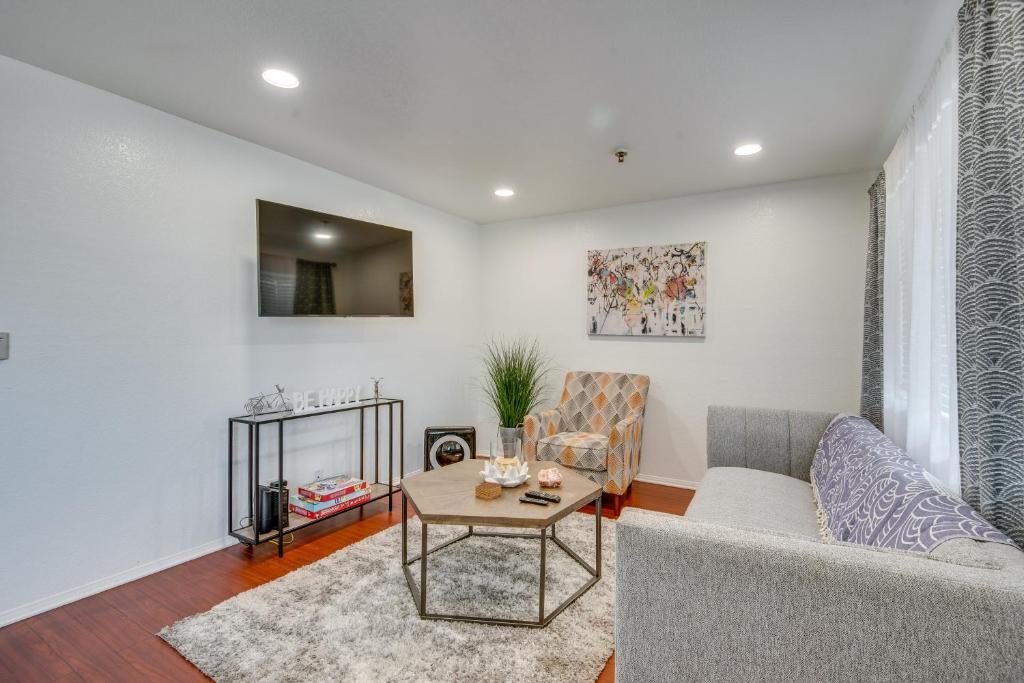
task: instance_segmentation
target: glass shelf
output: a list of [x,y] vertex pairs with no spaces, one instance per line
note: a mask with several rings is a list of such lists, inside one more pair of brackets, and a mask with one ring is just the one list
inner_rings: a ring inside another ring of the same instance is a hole
[[400,399],[381,398],[379,399],[367,399],[357,402],[329,407],[312,409],[296,413],[289,411],[262,414],[254,416],[247,415],[229,418],[231,422],[243,424],[268,424],[337,413],[402,403]]

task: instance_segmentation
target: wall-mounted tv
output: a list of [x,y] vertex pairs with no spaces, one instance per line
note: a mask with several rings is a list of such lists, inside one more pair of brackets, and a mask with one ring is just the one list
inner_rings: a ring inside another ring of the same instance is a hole
[[414,315],[412,231],[395,228],[257,199],[258,230],[259,315],[272,317],[289,316],[383,316],[410,317]]

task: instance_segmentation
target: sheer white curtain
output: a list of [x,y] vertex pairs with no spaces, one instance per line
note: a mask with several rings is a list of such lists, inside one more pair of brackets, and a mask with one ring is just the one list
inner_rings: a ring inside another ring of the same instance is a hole
[[884,165],[887,186],[883,298],[884,424],[886,433],[917,462],[957,494],[960,490],[956,373],[955,304],[955,263],[957,154],[957,48],[955,31],[944,47],[937,66],[910,119]]

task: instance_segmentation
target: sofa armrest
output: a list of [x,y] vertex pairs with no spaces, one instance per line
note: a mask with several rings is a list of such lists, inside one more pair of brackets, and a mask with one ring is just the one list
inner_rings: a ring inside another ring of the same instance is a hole
[[537,444],[540,439],[561,432],[561,413],[557,408],[529,415],[524,418],[523,427],[523,455],[526,460],[536,460],[537,452]]
[[730,680],[1024,680],[1024,585],[1018,572],[961,566],[905,553],[873,550],[772,533],[707,524],[673,516],[626,509],[617,524],[615,679],[619,681]]

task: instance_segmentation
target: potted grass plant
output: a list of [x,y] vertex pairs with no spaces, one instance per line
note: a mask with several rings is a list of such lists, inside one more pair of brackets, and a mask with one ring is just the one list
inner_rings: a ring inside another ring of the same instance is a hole
[[492,339],[487,345],[484,357],[485,378],[484,391],[499,422],[499,435],[505,457],[514,457],[516,443],[522,441],[522,427],[524,419],[540,402],[544,388],[543,381],[549,369],[547,358],[542,354],[536,340],[520,339]]

